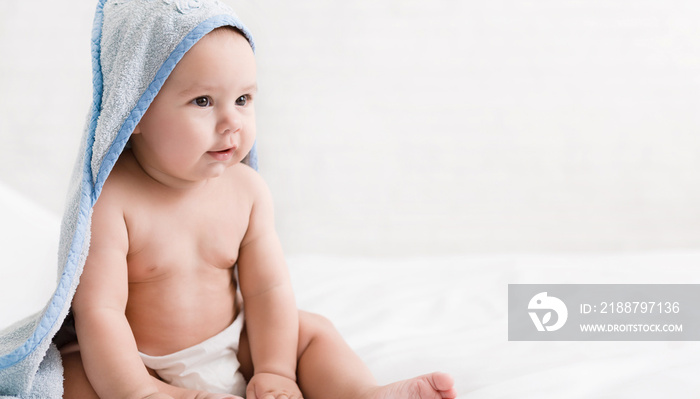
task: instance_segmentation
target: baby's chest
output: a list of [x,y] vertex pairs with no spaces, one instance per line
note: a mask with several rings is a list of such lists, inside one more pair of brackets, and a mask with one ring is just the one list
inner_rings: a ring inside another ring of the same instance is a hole
[[131,223],[134,226],[129,229],[129,254],[127,258],[130,281],[147,280],[172,273],[194,271],[203,268],[231,268],[237,261],[240,244],[247,230],[248,216],[243,212],[234,208],[201,207],[179,212],[173,209],[152,209],[143,215],[142,219]]

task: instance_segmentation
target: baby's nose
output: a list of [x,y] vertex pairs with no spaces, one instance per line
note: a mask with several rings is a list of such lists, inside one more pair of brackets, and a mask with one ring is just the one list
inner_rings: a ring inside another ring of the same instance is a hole
[[219,122],[219,127],[218,125],[217,131],[222,134],[229,132],[234,133],[238,131],[242,128],[242,122],[240,117],[234,112],[228,112],[223,114]]

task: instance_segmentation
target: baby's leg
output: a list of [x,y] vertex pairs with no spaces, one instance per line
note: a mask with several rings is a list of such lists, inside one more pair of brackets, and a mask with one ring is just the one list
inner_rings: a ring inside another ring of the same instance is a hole
[[[320,316],[302,311],[299,315],[300,324],[298,360],[298,384],[306,399],[334,398],[345,399],[430,399],[456,398],[456,394],[453,388],[453,380],[448,374],[435,373],[380,387],[367,367],[347,344],[332,324],[326,319]],[[239,351],[239,359],[241,363],[241,371],[249,380],[253,371],[249,347],[245,330],[241,336]]]
[[62,359],[64,371],[64,393],[63,397],[67,399],[79,398],[82,399],[99,399],[88,380],[83,367],[79,350],[73,352],[62,354]]

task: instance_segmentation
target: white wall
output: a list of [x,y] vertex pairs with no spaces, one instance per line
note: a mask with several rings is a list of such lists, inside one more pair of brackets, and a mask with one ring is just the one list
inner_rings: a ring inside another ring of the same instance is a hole
[[[251,1],[230,1],[253,31],[257,41],[260,94],[257,105],[261,170],[276,198],[278,228],[287,253],[315,252],[368,255],[522,251],[617,250],[700,247],[700,3],[689,1],[601,0],[491,1]],[[0,5],[0,180],[59,213],[90,98],[89,36],[94,2],[83,0],[70,3],[39,0],[43,7],[36,11],[36,1]]]

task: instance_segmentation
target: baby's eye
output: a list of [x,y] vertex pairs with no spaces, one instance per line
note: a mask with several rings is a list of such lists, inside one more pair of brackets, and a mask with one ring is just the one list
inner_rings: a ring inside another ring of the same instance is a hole
[[250,100],[250,96],[248,95],[242,95],[244,96],[240,96],[236,101],[236,105],[239,106],[243,106],[247,105],[248,101]]
[[192,103],[199,107],[206,107],[210,105],[211,105],[211,101],[209,97],[205,96],[201,96],[203,97],[198,97],[192,101]]

